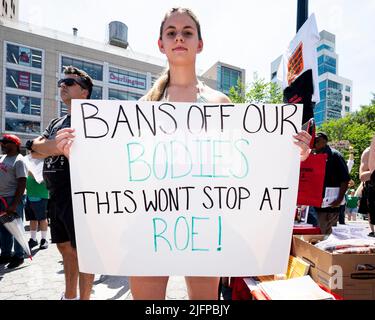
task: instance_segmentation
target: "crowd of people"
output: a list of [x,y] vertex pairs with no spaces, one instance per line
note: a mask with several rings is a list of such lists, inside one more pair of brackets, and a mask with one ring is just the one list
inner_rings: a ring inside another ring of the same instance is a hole
[[[65,291],[61,299],[72,300],[90,298],[94,275],[79,272],[73,216],[69,167],[70,148],[74,140],[74,130],[71,126],[70,112],[72,99],[90,99],[93,86],[93,81],[87,73],[72,66],[64,68],[64,76],[58,83],[61,98],[68,107],[68,115],[52,120],[41,136],[27,143],[26,147],[34,158],[44,159],[43,177],[45,182],[40,184],[29,174],[20,151],[21,141],[16,135],[4,135],[1,141],[3,154],[0,159],[0,196],[4,201],[0,211],[15,213],[22,219],[25,205],[25,216],[30,222],[30,236],[29,245],[31,249],[39,245],[41,250],[48,248],[47,231],[49,218],[52,243],[55,243],[63,258],[65,281]],[[158,43],[159,49],[168,59],[169,68],[155,83],[152,89],[140,100],[151,101],[230,103],[229,98],[222,93],[210,88],[198,79],[196,73],[196,57],[203,49],[203,40],[199,21],[191,10],[182,8],[174,8],[167,12],[161,24]],[[326,208],[315,208],[318,223],[323,233],[330,233],[339,218],[341,205],[347,191],[347,217],[354,220],[356,213],[356,203],[359,199],[352,183],[348,192],[350,177],[347,165],[340,153],[329,147],[327,134],[317,133],[313,150],[309,148],[311,137],[306,131],[301,131],[294,138],[294,143],[301,149],[301,161],[305,160],[311,152],[328,154],[324,186],[338,188],[337,198]],[[133,277],[129,278],[133,299],[165,299],[168,277]],[[220,277],[186,277],[189,298],[215,300],[218,296]],[[23,263],[23,250],[4,227],[0,226],[1,255],[0,264],[6,264],[9,269],[15,268]],[[369,187],[375,164],[375,141],[371,148],[366,149],[362,157],[361,170],[360,174],[364,189]],[[375,221],[374,216],[370,215],[370,223],[373,235],[374,227],[371,223]],[[37,230],[41,230],[40,244],[37,238]],[[225,278],[222,284],[227,285]]]

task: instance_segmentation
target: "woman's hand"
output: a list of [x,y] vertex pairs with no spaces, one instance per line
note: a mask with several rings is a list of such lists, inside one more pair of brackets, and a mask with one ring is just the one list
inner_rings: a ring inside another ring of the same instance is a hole
[[294,142],[300,149],[300,157],[301,161],[305,161],[308,157],[311,151],[310,147],[309,147],[312,136],[307,132],[303,130],[304,131],[300,131],[297,135],[292,136],[298,141],[294,141]]
[[55,139],[56,141],[56,146],[57,148],[65,157],[69,159],[70,153],[70,149],[75,137],[74,133],[74,129],[70,128],[65,128],[58,131]]

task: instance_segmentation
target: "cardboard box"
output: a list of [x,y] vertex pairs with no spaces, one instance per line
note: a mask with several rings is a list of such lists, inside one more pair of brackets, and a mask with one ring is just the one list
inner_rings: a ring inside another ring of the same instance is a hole
[[310,276],[318,283],[323,285],[333,292],[341,296],[345,299],[352,300],[375,300],[375,254],[333,254],[317,248],[309,242],[315,243],[324,239],[325,235],[293,235],[292,252],[293,255],[301,258],[305,261],[310,263]]

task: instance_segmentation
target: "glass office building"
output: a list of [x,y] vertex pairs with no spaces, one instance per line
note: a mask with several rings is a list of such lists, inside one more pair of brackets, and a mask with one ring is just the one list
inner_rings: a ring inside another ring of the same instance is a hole
[[352,110],[352,81],[338,75],[338,55],[335,51],[335,47],[336,43],[335,39],[335,35],[324,30],[320,34],[321,39],[317,47],[318,59],[318,68],[319,84],[320,102],[315,105],[314,115],[317,125],[319,125],[328,120],[341,118]]

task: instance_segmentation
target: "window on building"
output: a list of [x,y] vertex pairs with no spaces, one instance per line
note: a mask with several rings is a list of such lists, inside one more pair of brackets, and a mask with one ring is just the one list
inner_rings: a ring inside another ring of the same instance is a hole
[[95,99],[99,100],[102,99],[102,87],[98,86],[93,86],[92,94],[91,95],[91,99]]
[[6,98],[5,102],[6,106],[6,111],[9,112],[14,113],[31,115],[40,116],[41,114],[41,99],[27,96],[24,95],[20,95],[6,94]]
[[350,112],[350,106],[345,106],[345,112]]
[[319,84],[319,89],[322,90],[326,88],[327,86],[327,81],[321,81]]
[[350,102],[350,97],[349,96],[345,96],[345,102]]
[[351,92],[351,87],[349,86],[345,86],[345,91],[347,92]]
[[336,59],[325,55],[322,55],[318,57],[318,75],[321,75],[328,72],[334,74],[336,74],[337,69],[336,68]]
[[73,66],[79,69],[84,71],[93,79],[99,81],[103,81],[103,66],[101,65],[81,60],[63,56],[62,59],[62,66],[61,72],[63,73],[64,68],[62,67],[66,66]]
[[32,49],[28,47],[20,46],[11,44],[7,44],[7,62],[10,63],[24,66],[36,68],[41,69],[42,67],[42,51]]
[[326,99],[327,91],[325,90],[320,90],[320,98],[321,100]]
[[40,122],[21,119],[11,118],[6,118],[5,121],[5,130],[10,132],[21,133],[31,134],[38,135],[40,134],[41,127]]
[[138,73],[120,69],[114,68],[111,67],[109,71],[109,82],[111,83],[120,85],[139,89],[144,90],[146,89],[147,78],[145,74]]
[[332,52],[334,51],[333,48],[325,44],[321,44],[323,45],[320,45],[317,49],[318,52],[324,49],[328,50]]
[[274,80],[272,79],[276,78],[277,74],[277,72],[273,72],[271,76],[271,80]]
[[41,92],[41,88],[42,84],[41,79],[41,75],[37,74],[35,74],[23,71],[19,71],[10,69],[6,69],[6,85],[8,88],[12,88],[24,90],[37,92]]
[[109,97],[107,97],[111,100],[139,100],[142,96],[142,95],[131,92],[118,90],[116,89],[109,89]]
[[342,91],[343,87],[344,86],[340,83],[334,82],[336,81],[328,80],[328,88],[331,88]]
[[327,110],[327,119],[340,119],[342,117],[341,113],[341,109],[339,110]]
[[224,93],[228,93],[231,87],[235,87],[238,83],[238,79],[241,79],[241,72],[236,70],[221,66],[221,86],[222,90]]

